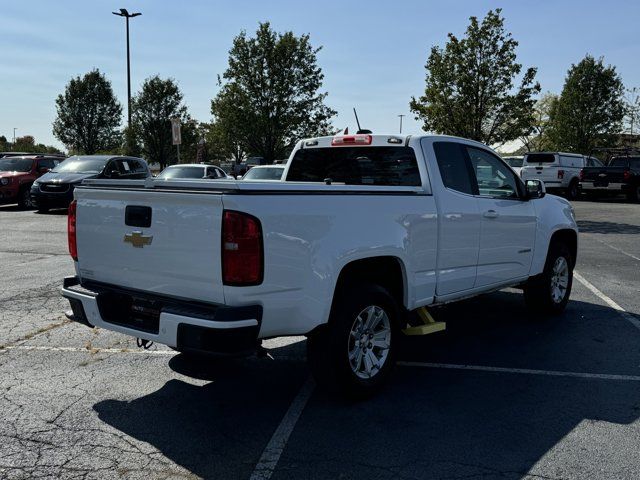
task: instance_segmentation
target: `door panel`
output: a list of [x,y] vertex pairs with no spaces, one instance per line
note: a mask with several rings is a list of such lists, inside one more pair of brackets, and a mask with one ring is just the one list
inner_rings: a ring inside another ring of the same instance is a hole
[[473,195],[471,179],[462,144],[443,140],[434,142],[430,139],[423,139],[422,146],[433,181],[439,184],[435,198],[439,213],[438,222],[438,236],[437,285],[436,294],[440,296],[471,289],[475,283],[480,237],[480,217],[477,200]]
[[487,150],[476,148],[467,148],[471,165],[477,184],[478,206],[481,216],[480,240],[477,273],[475,287],[481,287],[507,281],[528,275],[532,259],[536,225],[535,210],[532,203],[522,199],[523,191],[518,179],[502,160]]

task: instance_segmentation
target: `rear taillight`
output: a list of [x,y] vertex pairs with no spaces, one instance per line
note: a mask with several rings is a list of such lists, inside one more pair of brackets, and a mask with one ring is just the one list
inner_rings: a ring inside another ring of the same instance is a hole
[[225,210],[223,214],[222,237],[222,275],[224,284],[232,286],[245,286],[261,284],[263,276],[263,256],[262,233],[260,221],[256,218],[245,213]]
[[583,181],[584,179],[584,171],[582,168],[579,173],[579,181]]
[[69,253],[76,262],[78,259],[76,233],[77,206],[77,202],[75,200],[70,203],[68,210],[68,241]]
[[623,177],[624,181],[628,182],[629,181],[631,180],[632,175],[631,171],[627,170],[625,172],[624,170]]
[[331,146],[340,146],[363,145],[370,145],[372,142],[372,136],[367,134],[358,134],[354,135],[336,136],[332,140]]
[[557,178],[559,179],[563,179],[564,175],[564,170],[561,170],[561,169],[557,171]]

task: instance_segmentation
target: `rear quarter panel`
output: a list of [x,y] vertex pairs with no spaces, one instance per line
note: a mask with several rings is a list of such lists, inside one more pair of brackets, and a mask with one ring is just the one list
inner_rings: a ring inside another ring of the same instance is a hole
[[431,303],[435,288],[435,268],[437,241],[437,219],[434,200],[431,195],[307,194],[302,195],[277,193],[273,195],[223,195],[224,208],[250,213],[260,219],[263,231],[265,264],[264,282],[260,285],[252,287],[225,287],[225,302],[230,305],[262,304],[264,314],[260,336],[265,337],[306,333],[328,320],[334,290],[340,272],[345,265],[354,260],[379,256],[394,256],[401,262],[405,278],[405,305],[409,308]]

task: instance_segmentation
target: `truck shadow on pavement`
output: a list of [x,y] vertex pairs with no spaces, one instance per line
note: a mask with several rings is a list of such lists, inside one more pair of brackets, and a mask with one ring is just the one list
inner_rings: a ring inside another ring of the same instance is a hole
[[604,221],[599,221],[579,220],[577,223],[581,233],[617,234],[640,234],[640,225],[627,224]]
[[[314,393],[293,432],[272,478],[442,478],[447,477],[520,478],[528,472],[551,476],[568,467],[572,478],[586,478],[594,465],[607,465],[607,458],[617,453],[616,471],[609,476],[638,478],[640,468],[633,458],[620,457],[619,452],[634,451],[636,434],[608,436],[608,429],[626,428],[640,416],[640,382],[559,376],[431,368],[399,366],[390,385],[377,396],[359,404],[332,399],[319,390]],[[270,438],[308,374],[305,364],[294,359],[300,355],[300,344],[274,349],[275,360],[242,360],[193,368],[180,354],[171,360],[171,369],[197,379],[172,379],[157,391],[131,401],[105,400],[93,406],[101,421],[138,440],[151,444],[170,460],[202,478],[248,478]],[[608,308],[586,302],[572,301],[564,316],[540,321],[526,312],[519,293],[504,291],[433,310],[435,317],[448,322],[448,331],[425,337],[408,337],[403,341],[402,360],[455,365],[477,365],[573,372],[638,375],[640,332]],[[598,422],[599,436],[588,441],[579,432]],[[548,466],[553,459],[562,464]]]

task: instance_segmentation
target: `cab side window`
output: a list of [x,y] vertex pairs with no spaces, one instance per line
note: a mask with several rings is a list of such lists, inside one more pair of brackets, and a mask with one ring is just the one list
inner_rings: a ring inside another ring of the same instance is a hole
[[458,192],[473,195],[474,190],[471,177],[466,158],[463,145],[453,142],[434,142],[433,146],[439,170],[445,187]]
[[478,196],[491,197],[518,198],[518,190],[517,181],[512,170],[501,160],[489,152],[481,149],[470,147],[466,147],[477,186]]

